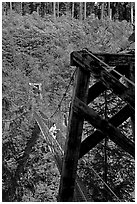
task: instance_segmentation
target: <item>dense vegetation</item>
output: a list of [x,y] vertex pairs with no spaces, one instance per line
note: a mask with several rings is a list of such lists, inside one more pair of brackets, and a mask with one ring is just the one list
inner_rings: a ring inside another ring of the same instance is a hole
[[[69,81],[74,68],[70,66],[70,53],[75,50],[79,50],[86,47],[93,52],[104,52],[115,53],[129,46],[128,38],[131,34],[133,30],[131,24],[126,21],[112,21],[108,18],[101,20],[89,17],[82,21],[72,18],[70,15],[62,16],[56,19],[49,15],[42,18],[35,12],[23,16],[13,11],[7,15],[3,16],[2,23],[2,55],[3,65],[2,72],[3,76],[2,85],[2,89],[3,93],[2,98],[3,109],[2,113],[3,123],[2,121],[3,129],[3,201],[56,201],[56,197],[58,192],[59,178],[59,173],[56,167],[51,154],[40,132],[39,137],[32,148],[19,174],[20,161],[32,136],[35,125],[32,116],[31,107],[33,94],[30,90],[29,82],[38,82],[42,83],[42,91],[43,99],[39,101],[36,97],[33,102],[37,108],[43,111],[47,116],[51,116],[56,109]],[[111,142],[108,153],[109,157],[109,177],[108,182],[120,199],[127,201],[132,201],[131,191],[134,192],[134,160]],[[93,196],[95,200],[100,201],[104,199],[102,184],[95,176],[90,168],[93,165],[101,177],[103,173],[103,143],[92,150],[89,154],[85,156],[85,160],[81,160],[79,166],[79,172],[91,192],[94,188]],[[72,89],[71,87],[67,94],[65,102],[62,103],[61,112],[68,111],[68,105],[71,99]],[[58,111],[53,119],[61,128],[62,122],[62,114]],[[123,125],[123,131],[126,131],[126,135],[131,137],[129,121]],[[108,193],[108,200],[115,201],[114,197]],[[99,102],[95,101],[96,110],[100,105]],[[91,125],[88,130],[93,131]],[[117,103],[114,100],[114,108],[115,106]],[[104,103],[103,98],[101,103]]]

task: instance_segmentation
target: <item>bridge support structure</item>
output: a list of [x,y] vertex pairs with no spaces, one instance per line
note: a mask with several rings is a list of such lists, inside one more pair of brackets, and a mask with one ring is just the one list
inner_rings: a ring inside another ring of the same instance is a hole
[[[87,50],[83,50],[81,51],[75,51],[71,53],[71,65],[77,67],[75,78],[72,100],[69,118],[65,148],[62,170],[60,182],[59,192],[58,199],[59,202],[72,202],[74,193],[76,175],[77,171],[78,159],[85,155],[87,153],[107,136],[124,150],[128,153],[134,157],[135,155],[135,143],[125,136],[117,127],[130,117],[132,117],[132,123],[134,122],[133,120],[135,112],[134,83],[133,78],[130,77],[131,71],[130,69],[132,68],[132,77],[134,74],[134,54],[93,54]],[[111,118],[107,120],[104,119],[89,106],[88,105],[97,97],[103,92],[108,89],[110,90],[124,101],[125,101],[126,105]],[[97,130],[93,133],[83,141],[81,142],[84,120],[86,120],[93,125]],[[91,73],[94,78],[97,79],[95,84],[89,88]],[[124,75],[124,79],[128,85],[126,85],[120,82],[120,78]],[[131,125],[134,127],[134,124]]]
[[73,200],[73,196],[75,185],[76,172],[78,159],[79,157],[79,153],[81,142],[82,131],[83,127],[84,117],[79,117],[79,115],[75,112],[74,108],[75,98],[78,97],[82,102],[87,103],[88,91],[89,82],[90,76],[90,72],[82,69],[78,67],[76,73],[76,77],[74,87],[71,107],[70,114],[70,118],[68,126],[67,135],[67,147],[64,156],[64,161],[62,169],[61,181],[58,200],[64,202],[68,202]]

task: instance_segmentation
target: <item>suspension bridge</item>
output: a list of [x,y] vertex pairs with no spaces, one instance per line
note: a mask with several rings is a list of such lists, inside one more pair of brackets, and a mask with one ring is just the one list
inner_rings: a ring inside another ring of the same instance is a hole
[[[73,77],[75,77],[74,82],[72,99],[69,114],[69,118],[66,135],[63,135],[60,131],[57,134],[56,140],[49,135],[48,118],[41,112],[34,109],[33,114],[35,120],[54,158],[59,171],[61,175],[58,198],[58,202],[70,202],[74,201],[81,202],[94,202],[92,195],[88,191],[85,185],[77,174],[77,170],[78,160],[81,158],[105,138],[107,137],[134,158],[135,156],[135,146],[134,141],[126,137],[117,127],[130,117],[131,119],[132,131],[133,139],[135,136],[135,84],[135,56],[133,53],[123,54],[94,54],[86,49],[79,51],[75,51],[71,53],[71,66],[75,66],[76,68],[63,96],[57,108],[51,117],[57,112],[66,94]],[[125,102],[125,105],[114,115],[110,118],[103,118],[92,108],[88,105],[95,99],[106,90],[110,90],[123,101]],[[86,119],[96,130],[89,136],[85,140],[81,141],[83,128],[83,124]],[[97,173],[93,168],[93,171],[101,180],[118,202],[122,202],[119,198],[101,177]],[[91,76],[96,79],[95,84],[89,87]],[[121,77],[124,82],[121,82]]]

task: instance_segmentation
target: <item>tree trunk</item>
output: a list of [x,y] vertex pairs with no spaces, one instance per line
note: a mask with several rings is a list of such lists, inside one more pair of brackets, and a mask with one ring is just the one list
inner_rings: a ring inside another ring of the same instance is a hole
[[10,2],[10,11],[12,11],[12,2]]
[[5,17],[6,13],[6,2],[3,2],[2,5],[2,15],[4,15]]
[[57,2],[57,17],[59,17],[59,2]]
[[110,2],[108,2],[108,16],[110,20],[112,19],[111,14],[112,12],[110,6]]
[[53,2],[53,13],[55,19],[56,17],[56,2]]
[[76,3],[72,2],[72,18],[74,18],[74,4]]
[[101,20],[103,20],[104,16],[104,3],[102,3],[101,6]]
[[45,13],[45,5],[46,3],[45,2],[41,2],[41,16],[44,17]]
[[68,15],[69,11],[69,2],[66,2],[66,12]]
[[37,6],[37,12],[39,16],[40,14],[40,6]]
[[33,13],[34,9],[34,7],[33,2],[30,2],[30,13]]
[[83,4],[84,3],[80,2],[80,13],[79,18],[81,22],[82,20],[82,8]]
[[22,16],[22,1],[20,4],[20,13]]
[[112,9],[110,9],[110,20],[112,20]]
[[133,15],[133,2],[131,2],[131,24],[135,23],[134,22]]
[[86,19],[86,2],[84,2],[84,19]]

